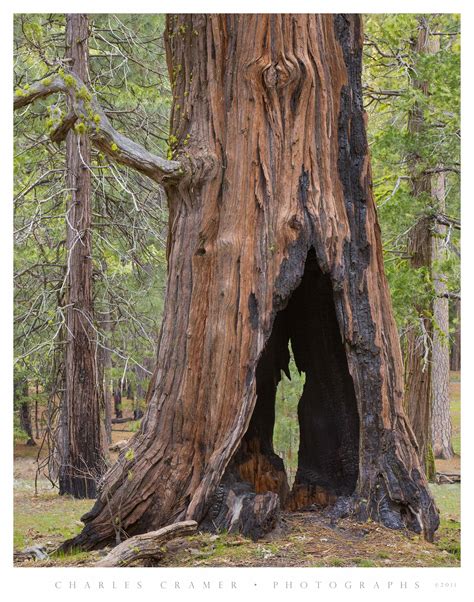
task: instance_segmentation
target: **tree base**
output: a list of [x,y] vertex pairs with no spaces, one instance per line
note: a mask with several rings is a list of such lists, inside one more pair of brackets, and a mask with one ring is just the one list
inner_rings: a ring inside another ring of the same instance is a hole
[[269,491],[265,493],[256,493],[249,483],[237,480],[233,475],[227,475],[220,484],[214,497],[210,508],[200,525],[201,529],[212,532],[217,532],[225,530],[232,533],[238,532],[245,536],[255,540],[259,539],[272,530],[277,526],[280,514],[280,499],[278,495]]
[[455,454],[454,454],[452,447],[433,446],[433,454],[435,459],[449,460],[453,458]]
[[77,499],[95,499],[97,496],[97,485],[95,479],[81,476],[62,475],[59,479],[59,495],[70,495]]

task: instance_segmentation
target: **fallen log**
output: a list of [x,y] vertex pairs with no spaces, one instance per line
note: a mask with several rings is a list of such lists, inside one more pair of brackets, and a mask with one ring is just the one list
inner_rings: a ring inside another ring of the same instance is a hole
[[437,471],[435,480],[437,484],[446,484],[461,483],[461,473],[445,472],[441,472]]
[[181,536],[189,535],[197,530],[197,523],[194,521],[184,521],[168,525],[161,529],[132,537],[126,540],[111,550],[107,556],[95,564],[96,567],[125,567],[138,560],[150,558],[160,558],[163,554],[161,548],[166,542]]
[[21,560],[33,559],[36,560],[48,560],[49,556],[44,546],[40,545],[28,547],[18,552],[14,552],[14,560],[18,561]]

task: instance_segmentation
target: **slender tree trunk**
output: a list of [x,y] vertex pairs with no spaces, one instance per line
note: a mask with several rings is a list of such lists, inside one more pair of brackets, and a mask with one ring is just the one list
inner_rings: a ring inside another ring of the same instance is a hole
[[117,386],[114,390],[114,408],[115,416],[117,419],[122,418],[122,396],[120,384],[120,381],[117,382],[119,383]]
[[145,390],[144,392],[143,382],[145,378],[146,374],[143,369],[139,365],[135,365],[134,369],[136,378],[136,400],[137,406],[141,406],[140,405],[144,398]]
[[451,350],[450,361],[450,369],[453,371],[461,371],[461,299],[455,299],[453,303],[453,311],[455,322],[454,329],[454,333]]
[[[403,411],[403,375],[400,348],[384,271],[380,235],[372,194],[361,85],[362,31],[357,15],[197,15],[168,16],[166,31],[167,53],[174,97],[171,131],[173,146],[185,169],[180,183],[168,186],[169,213],[168,284],[156,367],[149,389],[148,407],[140,429],[127,452],[107,474],[96,505],[83,519],[87,525],[78,537],[64,544],[93,548],[115,539],[114,519],[128,536],[187,519],[258,536],[273,526],[281,505],[345,499],[344,508],[362,519],[370,517],[394,528],[408,527],[431,538],[439,517],[416,453],[416,440]],[[275,454],[271,443],[276,385],[289,360],[289,339],[294,350],[297,366],[306,373],[306,384],[298,410],[301,435],[297,481],[290,494],[282,461]]]
[[[426,476],[430,481],[435,477],[435,471],[434,460],[431,443],[431,396],[432,384],[431,367],[432,349],[431,345],[432,333],[431,309],[429,303],[425,306],[419,304],[416,308],[419,318],[418,325],[411,328],[406,334],[405,375],[405,397],[404,404],[408,417],[416,436],[420,460],[424,468]],[[431,219],[426,218],[418,221],[409,233],[408,248],[408,253],[411,257],[411,265],[414,269],[431,266],[431,238],[430,229]],[[419,194],[424,183],[415,178],[412,183],[414,193]]]
[[[59,478],[60,494],[70,494],[78,498],[96,497],[96,484],[104,469],[100,416],[100,403],[96,359],[96,338],[93,322],[92,293],[91,207],[90,162],[90,143],[86,135],[79,135],[71,129],[66,139],[68,186],[71,191],[67,207],[67,241],[68,259],[66,321],[66,388],[62,415],[63,425],[63,450]],[[71,62],[71,68],[83,81],[88,82],[88,20],[85,14],[68,14],[67,19],[67,55]]]
[[104,350],[104,371],[102,383],[104,403],[104,415],[106,436],[108,445],[112,442],[112,394],[109,376],[112,363],[111,362],[110,352],[108,350]]
[[102,389],[102,397],[104,409],[104,413],[105,431],[107,443],[111,445],[112,439],[112,389],[110,375],[111,377],[112,360],[110,348],[111,344],[111,337],[112,329],[110,312],[107,308],[104,315],[104,320],[102,324],[102,331],[104,335],[105,347],[101,347],[100,351],[101,359],[101,376],[100,381]]
[[36,380],[35,387],[35,391],[36,395],[35,400],[35,434],[37,439],[39,439],[40,435],[39,430],[39,402],[38,398],[39,394],[39,384],[38,380]]
[[29,391],[28,380],[25,380],[22,389],[22,396],[19,413],[20,417],[20,425],[22,429],[27,435],[27,440],[26,445],[31,446],[37,446],[33,436],[31,416],[31,410],[29,402]]
[[[407,335],[407,350],[405,366],[405,384],[406,388],[405,407],[418,443],[419,455],[428,479],[434,478],[435,471],[432,442],[433,405],[435,393],[435,388],[439,386],[438,381],[434,382],[435,372],[440,379],[440,367],[435,367],[434,347],[434,331],[432,318],[434,307],[434,303],[430,301],[416,306],[419,317],[419,324],[417,328],[412,328]],[[408,236],[408,252],[411,256],[411,264],[414,269],[425,267],[428,272],[433,275],[433,262],[435,258],[432,219],[421,217]],[[420,156],[415,152],[410,156],[411,182],[413,197],[432,196],[432,177],[420,170]],[[439,37],[430,35],[426,16],[420,16],[417,38],[414,42],[414,50],[417,55],[436,53],[439,49]],[[408,118],[408,130],[415,139],[427,128],[422,109],[417,103],[410,112]],[[416,80],[416,66],[415,64],[413,86],[425,95],[429,94],[427,82]]]
[[[450,409],[449,384],[450,371],[449,360],[449,301],[446,295],[447,291],[446,276],[439,269],[439,264],[444,257],[443,245],[446,235],[446,226],[435,222],[432,233],[432,273],[435,295],[433,302],[433,323],[432,384],[433,401],[432,406],[432,437],[433,453],[436,458],[450,459],[454,454],[451,440],[452,434],[452,429]],[[431,192],[436,210],[441,213],[445,213],[445,173],[441,172],[431,177]]]

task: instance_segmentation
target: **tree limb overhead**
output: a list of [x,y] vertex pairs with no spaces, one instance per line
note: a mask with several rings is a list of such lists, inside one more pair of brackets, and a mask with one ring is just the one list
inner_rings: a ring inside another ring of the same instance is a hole
[[87,133],[93,145],[115,162],[131,167],[147,176],[156,182],[161,184],[167,181],[180,179],[183,170],[180,162],[165,159],[148,151],[144,147],[118,132],[112,125],[104,111],[79,77],[72,72],[62,75],[57,75],[38,82],[25,89],[18,90],[14,96],[14,110],[19,109],[37,100],[59,92],[69,95],[73,102],[73,110],[61,124],[56,127],[53,133],[53,140],[60,141],[65,137],[65,128],[74,126],[78,134]]

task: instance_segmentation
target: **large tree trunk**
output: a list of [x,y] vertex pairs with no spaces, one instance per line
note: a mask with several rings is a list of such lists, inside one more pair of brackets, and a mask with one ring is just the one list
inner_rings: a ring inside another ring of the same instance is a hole
[[[452,446],[452,427],[450,409],[449,382],[450,377],[449,344],[449,301],[447,295],[446,275],[439,271],[439,265],[444,255],[443,246],[446,236],[446,226],[435,221],[432,234],[432,252],[433,280],[435,295],[433,302],[433,319],[434,323],[433,334],[432,369],[432,439],[433,453],[436,458],[448,459],[453,457],[454,453]],[[431,188],[432,196],[436,210],[441,213],[445,213],[445,173],[441,172],[432,177]]]
[[[358,15],[238,15],[175,15],[167,18],[166,41],[174,98],[171,139],[186,168],[178,186],[168,186],[169,211],[168,284],[157,362],[144,421],[129,450],[107,474],[96,505],[85,517],[84,532],[66,544],[93,549],[115,539],[114,520],[128,536],[182,520],[208,521],[208,512],[225,517],[219,525],[238,529],[251,516],[251,532],[260,533],[273,525],[276,503],[306,504],[351,495],[351,508],[358,517],[376,519],[393,528],[408,527],[430,538],[439,522],[416,451],[416,441],[402,408],[403,386],[401,355],[382,258],[380,235],[373,202],[361,89],[362,30]],[[283,464],[273,452],[272,443],[276,383],[287,363],[290,338],[299,368],[306,372],[306,384],[299,408],[301,440],[296,488],[290,496]],[[233,488],[241,499],[231,512],[219,512]]]
[[[78,498],[96,497],[96,484],[104,470],[100,416],[100,402],[96,361],[96,337],[93,323],[92,290],[91,222],[90,145],[88,137],[69,130],[66,140],[68,187],[71,191],[67,207],[67,241],[68,259],[66,319],[66,389],[62,408],[61,461],[59,476],[60,494],[70,494]],[[71,68],[83,81],[88,82],[88,20],[85,14],[68,14],[67,19],[67,52],[71,62]]]

